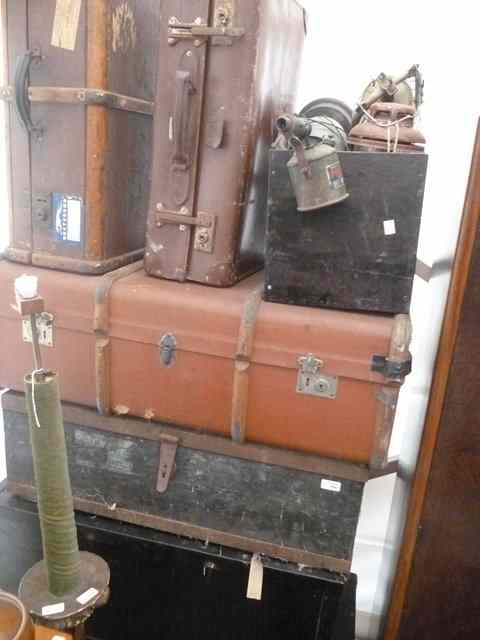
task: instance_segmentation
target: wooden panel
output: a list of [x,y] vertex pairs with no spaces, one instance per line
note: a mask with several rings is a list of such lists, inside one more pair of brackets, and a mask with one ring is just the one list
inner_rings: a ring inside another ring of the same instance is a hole
[[[125,436],[66,423],[66,431],[72,487],[78,508],[164,530],[227,544],[248,550],[257,550],[274,556],[340,571],[349,570],[363,490],[363,483],[274,466],[181,447],[177,453],[175,474],[165,494],[156,492],[161,443],[136,437]],[[13,491],[31,496],[23,487],[33,487],[34,480],[27,422],[25,414],[5,411],[8,482]]]
[[[291,154],[287,151],[274,151],[271,156],[266,264],[266,299],[272,302],[285,302],[306,306],[394,313],[408,313],[415,270],[417,249],[427,165],[427,156],[423,154],[398,154],[345,152],[339,153],[349,197],[343,202],[321,210],[305,213],[299,213],[286,164]],[[391,228],[383,226],[388,220]]]
[[[298,637],[304,640],[353,640],[356,576],[349,574],[336,574],[263,558],[264,572],[262,600],[247,600],[246,594],[251,556],[238,551],[103,519],[77,514],[80,548],[102,556],[111,569],[111,596],[108,605],[97,610],[87,625],[88,636],[102,640],[160,638],[164,640],[264,640],[268,638],[287,640]],[[21,578],[28,568],[41,557],[41,542],[35,506],[11,497],[0,495],[0,587],[16,592]]]
[[461,231],[422,445],[413,488],[407,523],[385,636],[386,640],[420,638],[427,640],[446,638],[477,639],[480,635],[480,618],[478,604],[478,580],[480,573],[480,547],[477,540],[480,527],[480,512],[478,498],[480,491],[480,422],[478,411],[478,398],[480,390],[480,370],[478,362],[480,299],[480,230],[478,226],[480,210],[480,130],[477,136]]

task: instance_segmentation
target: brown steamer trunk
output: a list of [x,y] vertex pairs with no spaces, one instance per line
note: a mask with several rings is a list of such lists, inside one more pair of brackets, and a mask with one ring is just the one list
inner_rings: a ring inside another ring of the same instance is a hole
[[149,189],[153,103],[158,47],[159,5],[158,1],[106,0],[3,0],[4,30],[7,40],[8,86],[3,89],[3,97],[10,101],[9,129],[11,173],[11,215],[10,244],[5,254],[13,261],[76,272],[97,274],[106,272],[142,257]]
[[260,268],[263,264],[268,172],[268,152],[272,137],[274,116],[294,106],[298,71],[305,33],[305,13],[294,0],[167,0],[163,3],[160,36],[160,64],[155,112],[153,169],[146,251],[146,270],[152,275],[181,281],[192,280],[216,286],[228,286]]
[[[27,271],[40,277],[40,292],[45,297],[47,313],[40,328],[44,349],[44,365],[59,371],[62,382],[62,400],[97,408],[103,413],[136,416],[229,436],[237,443],[250,442],[270,445],[380,467],[385,463],[400,384],[409,370],[409,325],[408,316],[385,317],[260,302],[263,274],[254,275],[230,289],[220,289],[148,278],[138,262],[105,276],[93,278],[31,268]],[[25,269],[5,262],[0,265],[0,289],[8,293],[0,299],[0,385],[22,391],[24,374],[31,366],[31,346],[22,342],[21,320],[14,309],[13,282]]]

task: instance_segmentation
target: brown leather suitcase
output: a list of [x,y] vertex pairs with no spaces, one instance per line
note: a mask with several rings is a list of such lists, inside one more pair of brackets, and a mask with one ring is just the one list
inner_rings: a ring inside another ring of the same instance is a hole
[[103,273],[142,257],[150,181],[152,115],[157,62],[160,3],[154,0],[135,2],[128,0],[3,0],[2,9],[7,45],[8,83],[1,93],[10,101],[9,124],[11,179],[10,199],[11,203],[10,245],[6,251],[7,258],[15,261],[83,273]]
[[272,138],[274,117],[286,109],[293,109],[299,66],[305,33],[305,13],[296,0],[164,0],[160,33],[160,61],[154,122],[154,148],[150,205],[145,262],[147,272],[152,275],[181,281],[192,280],[216,286],[228,286],[260,268],[263,264],[268,172],[268,153]]
[[[230,437],[237,443],[249,442],[265,444],[381,467],[386,457],[400,384],[410,369],[408,316],[388,317],[275,304],[260,301],[264,275],[260,272],[231,288],[221,289],[149,278],[138,262],[101,277],[91,277],[31,268],[27,272],[38,276],[47,311],[39,327],[44,344],[44,365],[60,372],[63,400],[97,408],[104,414],[139,416],[154,422],[164,422]],[[31,346],[22,342],[22,322],[13,306],[14,281],[26,268],[5,262],[0,263],[0,325],[0,385],[22,391],[24,373],[32,368]]]

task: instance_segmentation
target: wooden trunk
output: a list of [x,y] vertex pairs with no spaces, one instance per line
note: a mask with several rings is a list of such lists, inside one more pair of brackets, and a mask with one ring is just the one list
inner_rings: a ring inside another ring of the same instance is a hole
[[[228,436],[236,443],[254,442],[380,468],[386,461],[398,394],[404,378],[410,371],[410,324],[407,316],[389,317],[262,303],[263,274],[255,274],[232,288],[222,289],[149,278],[137,264],[98,278],[31,268],[28,272],[39,277],[40,291],[46,300],[45,330],[44,365],[60,373],[63,400],[97,408],[104,414],[129,415]],[[22,320],[14,308],[14,279],[24,273],[24,267],[0,262],[0,286],[10,293],[0,298],[0,357],[7,365],[0,367],[0,385],[22,391],[24,372],[31,369],[31,346],[22,339]]]
[[[192,436],[189,432],[135,421],[100,417],[93,412],[64,405],[65,426],[72,488],[76,506],[80,510],[161,530],[268,555],[291,561],[336,571],[349,571],[365,478],[359,469],[319,461],[313,466],[302,456],[291,456],[281,467],[282,459],[273,450],[252,448],[239,451],[221,439],[209,436]],[[8,486],[13,493],[31,498],[35,496],[35,485],[27,417],[25,413],[24,397],[5,398],[5,422]]]
[[427,164],[427,156],[423,154],[401,154],[346,152],[339,153],[349,197],[343,202],[315,211],[299,213],[287,167],[290,151],[271,151],[268,222],[266,244],[266,280],[265,297],[268,301],[316,307],[397,314],[409,312],[419,234]]
[[[229,548],[170,535],[119,522],[77,514],[80,548],[98,554],[106,560],[111,570],[111,593],[109,603],[96,611],[87,625],[88,636],[99,640],[159,638],[166,640],[287,640],[298,637],[304,640],[354,640],[356,576],[312,569],[263,557],[263,582],[261,600],[247,599],[246,594],[252,556]],[[0,495],[0,587],[15,592],[24,573],[41,558],[41,542],[35,506],[4,493]]]

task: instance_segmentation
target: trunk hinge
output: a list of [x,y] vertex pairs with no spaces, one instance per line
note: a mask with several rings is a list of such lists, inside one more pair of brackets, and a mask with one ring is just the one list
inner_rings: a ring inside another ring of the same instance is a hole
[[179,439],[171,436],[163,435],[160,438],[160,455],[156,490],[160,493],[165,493],[167,490],[171,479],[175,470],[175,462],[177,450],[179,442]]

